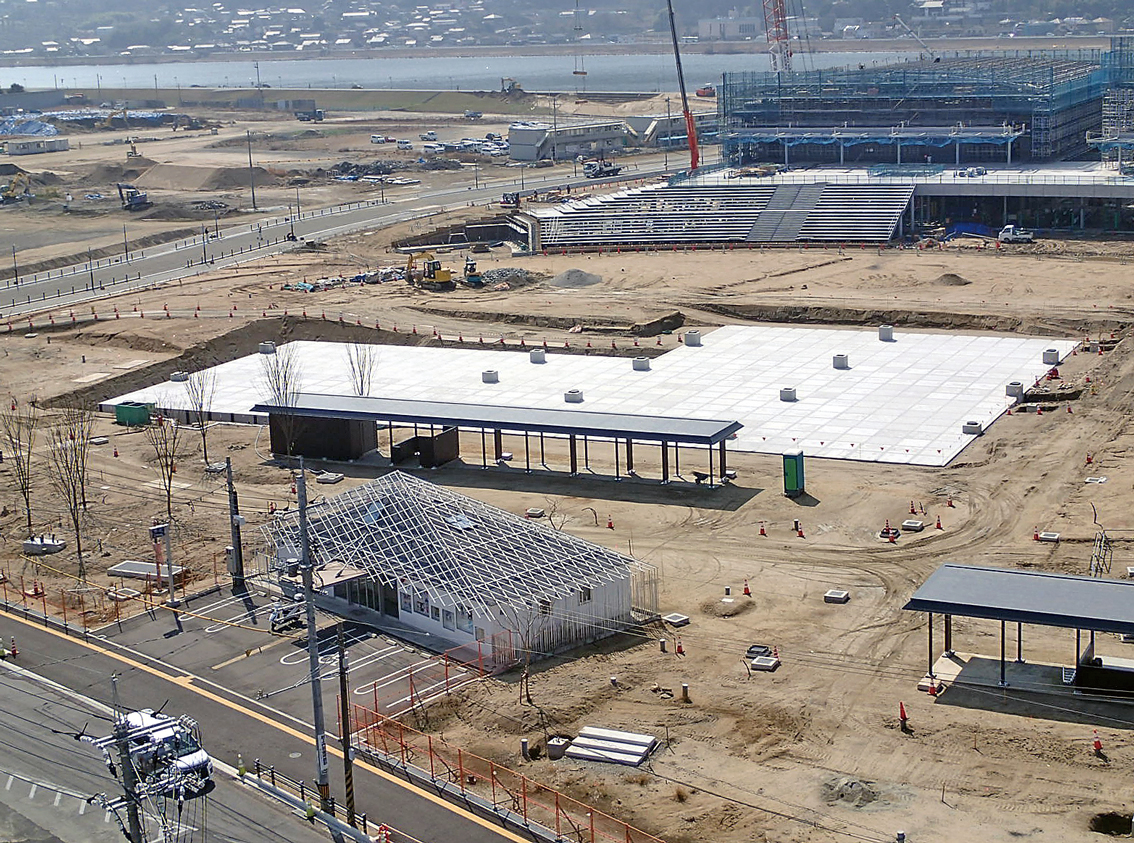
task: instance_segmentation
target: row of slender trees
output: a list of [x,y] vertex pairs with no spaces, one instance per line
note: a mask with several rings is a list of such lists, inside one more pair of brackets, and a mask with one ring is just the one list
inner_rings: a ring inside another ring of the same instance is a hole
[[[88,503],[89,461],[95,416],[93,408],[83,404],[52,410],[42,410],[34,398],[21,403],[13,399],[8,407],[0,411],[0,451],[12,470],[24,517],[24,532],[29,540],[37,535],[33,496],[42,495],[41,488],[49,489],[62,507],[62,516],[72,533],[80,583],[86,583],[87,571],[83,542]],[[183,427],[174,419],[160,417],[144,429],[144,438],[152,450],[167,519],[173,522],[173,494],[178,463],[186,457]],[[279,407],[295,406],[302,388],[302,369],[293,345],[284,345],[274,354],[262,356],[260,387],[266,398]],[[201,438],[203,462],[209,466],[209,421],[217,388],[216,371],[210,368],[191,373],[185,383],[189,420]],[[355,343],[346,348],[353,389],[358,396],[369,395],[379,354],[373,346]],[[290,460],[297,417],[286,413],[281,415]],[[46,452],[35,450],[41,439],[45,439]]]

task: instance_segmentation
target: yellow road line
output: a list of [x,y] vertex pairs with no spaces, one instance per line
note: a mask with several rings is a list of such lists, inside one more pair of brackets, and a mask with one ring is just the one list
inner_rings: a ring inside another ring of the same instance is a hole
[[[200,696],[244,714],[314,747],[315,743],[313,735],[302,732],[195,685],[195,676],[189,675],[174,677],[143,663],[87,641],[79,640],[51,628],[37,625],[15,615],[5,615],[12,620],[71,642],[146,673],[187,689]],[[504,839],[516,843],[529,843],[527,840],[499,826],[436,795],[420,789],[401,779],[365,761],[356,760],[354,766],[363,768],[375,775],[468,820],[494,832]],[[334,748],[327,742],[327,753],[342,758],[341,750]]]

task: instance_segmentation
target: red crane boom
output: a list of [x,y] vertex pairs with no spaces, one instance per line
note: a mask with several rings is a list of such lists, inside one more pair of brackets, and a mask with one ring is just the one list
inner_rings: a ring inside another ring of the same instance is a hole
[[691,169],[697,169],[699,165],[699,150],[694,117],[689,107],[678,43],[672,0],[667,0],[667,7],[680,93],[686,126],[691,163]]
[[787,24],[786,5],[785,0],[764,0],[763,5],[767,39],[769,46],[772,72],[792,72],[792,52],[790,46],[790,35]]

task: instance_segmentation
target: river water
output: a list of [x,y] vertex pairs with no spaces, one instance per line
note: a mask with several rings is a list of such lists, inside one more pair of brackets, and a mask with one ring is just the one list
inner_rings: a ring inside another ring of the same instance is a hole
[[[574,76],[575,60],[572,56],[503,56],[404,58],[317,58],[277,60],[279,54],[258,63],[261,84],[285,88],[349,88],[353,83],[369,88],[425,90],[498,90],[503,77],[512,77],[529,91],[675,91],[677,86],[672,54],[661,54],[600,55],[585,57],[586,78]],[[148,87],[248,87],[256,85],[256,68],[251,60],[113,65],[82,65],[0,68],[0,83],[18,82],[28,88],[101,88],[110,99],[118,89]],[[687,83],[691,89],[707,82],[718,83],[723,72],[770,70],[767,54],[691,54],[682,57]],[[821,69],[862,64],[871,65],[917,57],[915,53],[818,53],[795,56],[796,69]]]

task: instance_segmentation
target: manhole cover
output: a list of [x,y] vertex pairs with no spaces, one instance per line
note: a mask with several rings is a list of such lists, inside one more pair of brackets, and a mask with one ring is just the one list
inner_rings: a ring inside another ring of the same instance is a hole
[[289,754],[289,757],[293,759],[300,758],[302,754],[303,753],[297,752],[293,752]]

